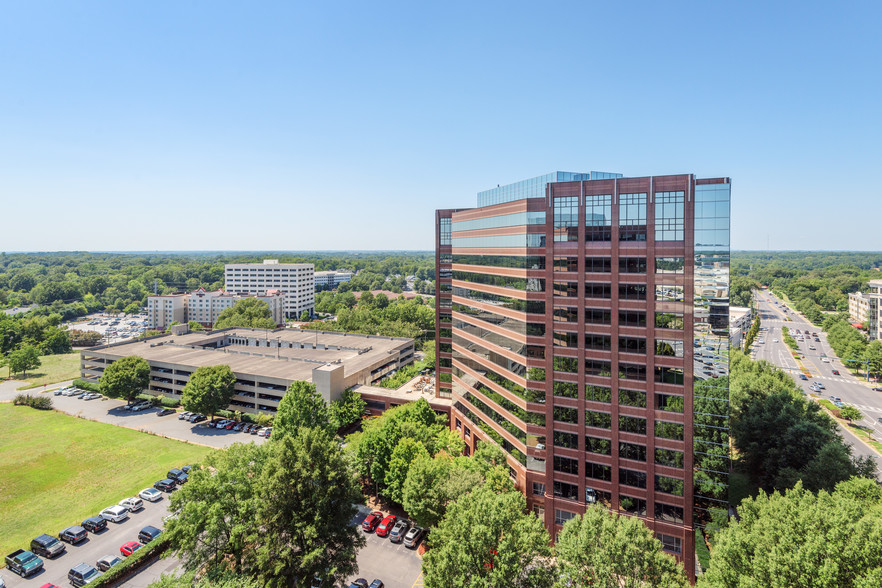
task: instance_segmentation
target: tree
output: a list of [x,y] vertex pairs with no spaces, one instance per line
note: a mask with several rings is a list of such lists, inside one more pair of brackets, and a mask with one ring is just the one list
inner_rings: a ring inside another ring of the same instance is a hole
[[840,409],[840,413],[841,417],[847,420],[852,421],[858,421],[863,418],[863,414],[856,408],[852,406],[846,406]]
[[838,484],[832,494],[822,490],[815,495],[799,484],[782,495],[777,492],[770,495],[761,492],[758,497],[745,499],[738,508],[740,519],[717,533],[709,568],[699,580],[699,587],[767,587],[771,588],[836,586],[842,588],[878,586],[882,573],[882,552],[879,541],[882,536],[882,491],[873,480],[855,478]]
[[261,524],[250,537],[254,547],[254,569],[265,586],[277,587],[307,584],[317,573],[331,583],[340,583],[357,571],[356,554],[365,541],[363,535],[350,522],[357,511],[355,504],[363,500],[360,490],[348,468],[339,446],[328,431],[320,429],[301,428],[292,434],[285,435],[267,445],[269,457],[258,481],[258,511],[256,520]]
[[69,331],[70,344],[75,347],[91,347],[98,344],[102,338],[101,332],[92,331],[75,330],[77,329]]
[[208,415],[212,417],[220,410],[227,408],[235,392],[234,387],[237,379],[228,365],[198,367],[192,375],[182,391],[182,404],[186,410]]
[[664,553],[660,542],[649,528],[639,519],[610,512],[600,506],[592,505],[587,508],[585,514],[567,521],[559,535],[555,547],[560,574],[557,586],[591,586],[599,588],[637,588],[653,586],[689,586],[684,570],[673,557]]
[[303,381],[294,381],[279,404],[276,414],[273,420],[273,432],[272,439],[278,439],[284,436],[295,434],[301,427],[326,429],[330,429],[330,417],[328,407],[324,400],[317,392],[314,384]]
[[188,321],[188,326],[191,331],[203,331],[204,329],[203,325],[195,320],[190,320],[192,321]]
[[310,315],[308,311],[304,310],[301,314],[299,318],[300,323],[301,322],[306,322],[310,321]]
[[41,362],[38,350],[34,346],[25,344],[8,354],[7,359],[10,375],[21,373],[26,378],[28,369],[35,369],[41,365]]
[[149,379],[150,367],[146,360],[137,356],[128,356],[115,361],[106,368],[99,382],[100,392],[108,397],[125,399],[129,403],[149,386]]
[[393,450],[387,471],[384,479],[387,487],[385,493],[390,499],[399,504],[403,502],[403,489],[411,463],[416,459],[423,458],[428,459],[429,455],[423,444],[411,438],[403,438]]
[[230,565],[234,573],[243,570],[250,547],[247,539],[257,525],[256,481],[266,461],[268,451],[252,443],[237,443],[224,450],[215,451],[207,455],[201,467],[194,467],[187,484],[171,495],[171,512],[179,511],[180,515],[169,520],[164,531],[187,570],[196,570],[204,566]]
[[331,425],[336,431],[360,421],[366,408],[366,404],[361,395],[348,388],[343,393],[339,399],[331,403],[329,410],[329,417]]
[[495,493],[485,487],[479,487],[450,505],[444,518],[432,532],[429,539],[430,548],[422,561],[426,588],[438,588],[452,586],[491,587],[498,588],[552,587],[554,572],[549,560],[551,553],[549,536],[542,522],[534,514],[526,512],[526,500],[520,492]]
[[267,303],[256,298],[245,298],[234,303],[232,307],[228,308],[221,312],[214,326],[215,330],[232,327],[240,327],[272,329],[276,326],[269,307]]

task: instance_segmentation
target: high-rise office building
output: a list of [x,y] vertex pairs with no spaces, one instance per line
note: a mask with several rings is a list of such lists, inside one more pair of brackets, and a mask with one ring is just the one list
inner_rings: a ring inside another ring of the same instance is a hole
[[709,521],[714,511],[727,513],[729,464],[728,417],[729,178],[701,179],[688,175],[625,178],[619,174],[558,172],[479,193],[478,208],[436,211],[437,368],[439,392],[452,396],[451,426],[461,434],[471,454],[478,442],[495,442],[506,452],[511,475],[554,538],[564,523],[595,503],[612,511],[641,518],[693,577],[695,530]]
[[315,282],[314,277],[314,265],[302,263],[280,263],[276,260],[269,259],[260,264],[255,263],[225,264],[225,291],[235,294],[261,295],[268,290],[280,290],[285,298],[284,312],[287,318],[297,318],[305,311],[312,315],[314,311]]

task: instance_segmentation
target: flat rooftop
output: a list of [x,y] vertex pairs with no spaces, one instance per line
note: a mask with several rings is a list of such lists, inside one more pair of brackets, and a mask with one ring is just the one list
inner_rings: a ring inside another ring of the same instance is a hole
[[[387,358],[398,353],[402,348],[412,344],[411,339],[363,335],[347,333],[311,331],[292,329],[267,330],[239,328],[232,328],[210,332],[193,332],[182,335],[164,335],[148,339],[95,347],[83,351],[121,356],[139,356],[150,362],[156,362],[196,368],[206,366],[229,365],[233,372],[240,374],[252,374],[267,378],[311,381],[313,369],[325,364],[342,364],[346,376],[382,363]],[[243,344],[245,340],[259,342],[260,346]],[[216,348],[218,341],[227,343]]]

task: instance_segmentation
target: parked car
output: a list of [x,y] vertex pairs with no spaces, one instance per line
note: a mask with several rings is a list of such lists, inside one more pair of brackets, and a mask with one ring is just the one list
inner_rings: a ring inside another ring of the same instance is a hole
[[178,417],[179,420],[188,420],[190,416],[192,416],[194,413],[188,411],[179,414]]
[[129,497],[131,498],[126,498],[119,502],[119,505],[126,508],[132,512],[138,511],[143,509],[143,502],[140,498],[134,497]]
[[176,489],[175,481],[170,479],[165,479],[158,481],[154,485],[154,489],[169,493]]
[[69,571],[68,575],[68,579],[74,587],[79,587],[87,585],[98,579],[101,575],[101,573],[93,567],[85,563],[80,563]]
[[139,492],[138,496],[143,499],[151,502],[155,502],[161,499],[162,495],[160,491],[154,488],[146,488]]
[[68,543],[73,544],[79,543],[87,538],[88,534],[87,530],[82,526],[76,525],[63,529],[59,534],[59,539]]
[[18,549],[5,557],[6,568],[24,578],[37,573],[43,568],[43,561],[37,556],[33,552],[21,549]]
[[350,584],[349,588],[369,588],[368,581],[362,578],[359,578],[355,580]]
[[177,486],[179,487],[188,482],[189,476],[187,473],[181,473],[175,481]]
[[389,534],[389,538],[390,542],[397,543],[402,542],[403,539],[410,526],[410,522],[405,519],[399,519],[392,528]]
[[142,547],[142,544],[137,541],[126,541],[120,548],[120,552],[125,558],[133,554]]
[[376,535],[382,537],[386,537],[390,532],[392,528],[397,521],[397,517],[394,515],[389,515],[383,519],[376,529]]
[[176,412],[175,409],[171,408],[165,408],[157,412],[157,416],[164,416],[172,414]]
[[96,564],[97,569],[102,572],[106,572],[107,570],[123,561],[120,557],[112,555],[106,555],[99,559]]
[[30,551],[37,555],[49,558],[55,557],[65,551],[65,545],[56,537],[46,534],[42,534],[32,540],[30,546]]
[[189,474],[192,469],[192,465],[185,465],[180,468],[184,473]]
[[369,586],[369,588],[384,588],[384,584],[381,580],[377,579],[374,579]]
[[874,391],[882,392],[882,387],[875,387],[871,389]]
[[184,474],[183,470],[182,470],[178,468],[173,468],[167,472],[167,478],[173,480],[177,480],[179,476],[180,476]]
[[191,416],[190,422],[197,423],[207,420],[207,416],[200,414],[198,414],[192,417]]
[[126,508],[118,505],[114,505],[105,509],[100,513],[102,517],[109,521],[120,523],[129,517],[129,512]]
[[215,428],[220,429],[224,429],[228,421],[227,419],[224,419],[220,421],[215,425]]
[[799,376],[801,380],[808,380],[807,376],[804,374],[800,374]]
[[833,403],[837,408],[841,408],[840,409],[845,407],[845,405],[843,402],[839,401],[834,401]]
[[256,425],[251,429],[250,434],[252,435],[256,435],[259,433],[260,429],[260,427]]
[[408,548],[415,548],[423,538],[425,534],[425,530],[419,526],[415,525],[409,529],[405,535],[403,543]]
[[362,527],[363,531],[367,532],[371,532],[375,530],[384,517],[383,513],[378,511],[374,511],[369,514],[362,523]]
[[162,532],[159,528],[152,526],[147,525],[141,530],[138,535],[138,539],[140,543],[144,544],[148,543],[158,537]]
[[81,526],[91,533],[96,533],[106,529],[107,525],[107,520],[100,516],[96,516],[85,519],[81,524]]

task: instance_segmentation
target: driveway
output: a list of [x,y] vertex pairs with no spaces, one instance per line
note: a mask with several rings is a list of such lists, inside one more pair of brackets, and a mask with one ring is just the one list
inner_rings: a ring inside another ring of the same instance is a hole
[[[374,533],[365,533],[360,530],[360,525],[371,511],[367,506],[359,506],[359,512],[353,522],[359,526],[359,532],[365,534],[366,544],[357,555],[357,561],[359,568],[358,574],[348,579],[349,582],[357,578],[363,578],[370,582],[375,579],[379,579],[383,581],[386,588],[413,588],[422,586],[422,559],[416,550],[408,549],[401,543],[392,543],[387,538],[379,537]],[[348,584],[343,587],[347,588]]]

